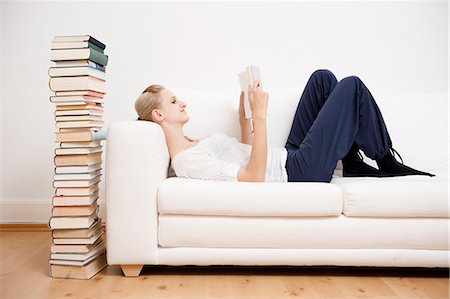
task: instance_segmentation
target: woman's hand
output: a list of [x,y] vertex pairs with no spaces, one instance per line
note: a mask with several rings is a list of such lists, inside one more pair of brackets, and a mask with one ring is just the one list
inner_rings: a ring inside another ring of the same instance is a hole
[[[249,84],[248,90],[250,106],[252,111],[252,118],[255,119],[260,119],[258,118],[266,119],[268,103],[269,93],[265,92],[259,88],[259,81],[255,81],[252,87]],[[241,98],[243,98],[243,94],[241,94]]]
[[241,91],[240,97],[239,112],[239,119],[241,123],[246,121],[245,115],[244,104],[244,91]]

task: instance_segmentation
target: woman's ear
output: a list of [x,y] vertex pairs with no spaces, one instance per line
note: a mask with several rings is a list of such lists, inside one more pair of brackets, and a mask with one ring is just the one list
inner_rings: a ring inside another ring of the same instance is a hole
[[153,118],[156,122],[160,122],[164,120],[164,116],[161,114],[160,113],[157,109],[153,109],[151,113]]

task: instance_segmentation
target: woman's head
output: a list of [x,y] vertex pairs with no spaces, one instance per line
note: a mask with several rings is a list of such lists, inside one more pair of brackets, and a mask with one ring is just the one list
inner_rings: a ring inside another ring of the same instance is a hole
[[185,110],[186,104],[171,92],[161,85],[155,85],[150,86],[145,89],[135,102],[135,108],[140,120],[152,121],[161,125],[166,124],[175,124],[173,123],[183,124],[190,120]]

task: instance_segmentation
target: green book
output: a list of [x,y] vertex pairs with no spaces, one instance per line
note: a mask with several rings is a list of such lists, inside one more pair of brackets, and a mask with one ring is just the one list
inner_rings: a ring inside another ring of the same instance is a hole
[[102,66],[106,66],[108,61],[108,55],[105,54],[93,48],[82,48],[80,49],[54,49],[50,52],[52,52],[52,56],[51,60],[54,61],[80,60],[87,59],[92,61]]
[[98,51],[102,53],[104,53],[104,49],[101,48],[95,44],[91,42],[85,41],[81,42],[62,42],[52,43],[52,50],[61,49],[76,49],[87,48],[91,48]]

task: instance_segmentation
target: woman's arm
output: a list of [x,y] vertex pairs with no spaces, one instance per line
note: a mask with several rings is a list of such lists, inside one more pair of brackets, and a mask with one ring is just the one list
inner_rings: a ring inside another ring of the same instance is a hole
[[251,120],[245,118],[244,105],[244,93],[242,90],[240,95],[239,112],[239,119],[241,131],[241,142],[250,145],[254,144],[253,143],[253,138],[252,131]]
[[250,119],[245,119],[245,116],[244,118],[239,120],[240,121],[241,133],[241,142],[246,144],[251,145],[253,144],[253,134],[252,130],[251,121]]
[[265,176],[267,160],[267,135],[266,118],[268,95],[269,94],[257,88],[260,83],[256,81],[253,87],[249,88],[250,105],[252,110],[253,120],[254,138],[251,152],[248,164],[246,167],[241,167],[238,172],[238,181],[263,182],[265,181]]

